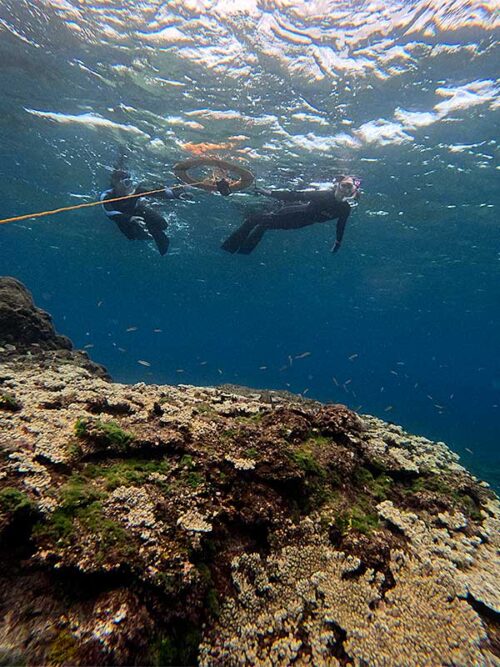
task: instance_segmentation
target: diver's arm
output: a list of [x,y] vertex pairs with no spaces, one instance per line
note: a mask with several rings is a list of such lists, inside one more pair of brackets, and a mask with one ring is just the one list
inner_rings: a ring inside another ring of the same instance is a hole
[[351,211],[347,211],[347,212],[343,214],[338,218],[336,230],[336,240],[334,245],[332,246],[331,251],[335,253],[340,249],[349,213]]
[[287,190],[279,190],[257,189],[257,192],[284,202],[297,201],[302,201],[322,204],[331,201],[332,195],[332,191],[310,190],[301,190],[297,191]]
[[171,186],[165,185],[163,189],[150,187],[142,185],[140,185],[135,189],[135,194],[143,194],[155,189],[160,191],[148,196],[164,200],[185,199],[192,198],[186,192],[186,187],[182,185],[177,185]]

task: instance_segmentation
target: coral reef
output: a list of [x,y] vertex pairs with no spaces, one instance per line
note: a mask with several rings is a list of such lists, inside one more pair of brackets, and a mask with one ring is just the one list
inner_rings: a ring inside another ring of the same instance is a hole
[[[235,387],[202,388],[189,386],[123,385],[110,382],[104,370],[48,330],[48,318],[41,315],[42,338],[30,329],[36,308],[28,301],[16,331],[31,331],[27,338],[10,338],[0,352],[0,660],[1,664],[94,665],[451,665],[499,664],[499,539],[500,507],[494,493],[459,464],[458,457],[443,444],[405,433],[403,429],[370,416],[356,414],[341,405],[324,405],[288,394]],[[4,278],[0,282],[0,312],[4,290],[25,294],[19,283]],[[6,338],[0,317],[0,340]]]

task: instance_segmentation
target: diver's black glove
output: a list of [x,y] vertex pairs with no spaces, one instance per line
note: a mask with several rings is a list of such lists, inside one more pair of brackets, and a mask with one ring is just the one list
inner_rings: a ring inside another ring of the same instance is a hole
[[226,196],[230,195],[231,193],[230,185],[228,181],[226,179],[222,178],[215,183],[217,190],[221,195]]

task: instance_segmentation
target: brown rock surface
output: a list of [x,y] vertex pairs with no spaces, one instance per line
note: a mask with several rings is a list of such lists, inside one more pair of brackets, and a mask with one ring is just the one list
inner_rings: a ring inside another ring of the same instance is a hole
[[442,443],[435,443],[369,416],[359,416],[340,405],[324,405],[277,392],[262,392],[235,387],[209,388],[111,384],[76,351],[38,348],[16,346],[1,353],[0,393],[6,405],[0,412],[0,664],[95,665],[201,664],[206,665],[449,665],[494,664],[499,655],[498,628],[500,566],[498,559],[500,510],[496,496],[458,464],[458,458]]
[[[91,361],[85,352],[73,350],[72,342],[65,336],[56,333],[49,314],[35,306],[32,296],[22,283],[14,278],[0,276],[0,362],[11,356],[15,356],[21,353],[26,353],[33,357],[32,362],[34,367],[39,362],[44,368],[56,361],[60,363],[76,363],[94,374],[105,378],[109,378],[105,368]],[[41,353],[51,351],[53,355]]]

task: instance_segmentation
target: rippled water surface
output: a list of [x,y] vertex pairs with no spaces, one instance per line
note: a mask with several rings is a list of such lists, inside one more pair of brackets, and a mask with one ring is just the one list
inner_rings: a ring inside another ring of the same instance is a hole
[[498,5],[495,1],[345,2],[329,0],[160,0],[118,2],[114,0],[0,0],[0,130],[1,218],[95,200],[106,187],[119,146],[127,146],[130,168],[136,180],[173,183],[172,165],[181,158],[214,154],[252,169],[260,185],[274,187],[321,186],[340,173],[354,173],[363,179],[363,197],[350,218],[341,252],[330,254],[334,223],[290,232],[269,232],[252,256],[227,255],[218,246],[248,211],[267,203],[252,193],[223,197],[199,193],[194,202],[166,203],[164,210],[170,221],[171,251],[162,259],[148,243],[128,242],[97,208],[0,226],[1,273],[14,275],[26,283],[41,306],[52,312],[57,327],[109,368],[116,381],[227,383],[287,389],[323,400],[344,402],[450,444],[469,466],[493,482],[498,481],[500,408],[500,231],[498,215]]

